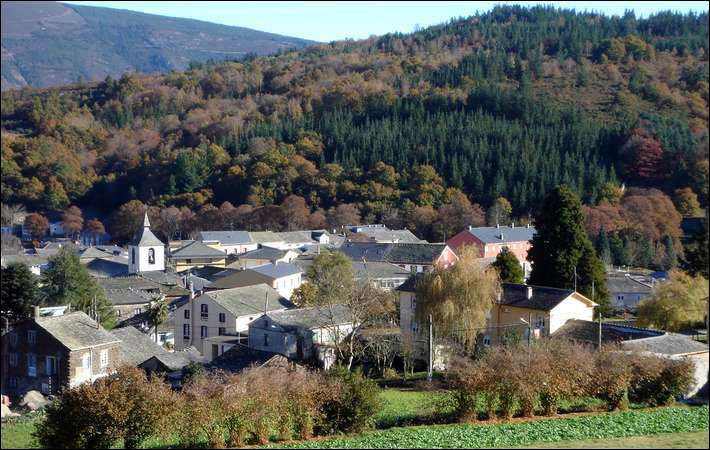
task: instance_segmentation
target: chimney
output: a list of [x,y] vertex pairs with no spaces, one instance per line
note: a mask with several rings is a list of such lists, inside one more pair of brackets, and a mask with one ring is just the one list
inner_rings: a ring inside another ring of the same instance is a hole
[[468,228],[469,232],[470,231],[473,229],[472,225],[469,225]]
[[511,222],[511,229],[513,229],[515,227],[514,222],[515,221]]
[[497,222],[496,224],[496,228],[499,229],[500,227],[500,226]]
[[530,226],[530,224],[529,222],[526,226],[526,228],[528,228],[529,230]]
[[190,292],[190,300],[193,300],[195,297],[195,293],[194,286],[192,281],[191,279],[188,283],[188,287]]
[[531,299],[533,294],[533,290],[532,286],[527,286],[526,289],[526,297],[528,300]]
[[504,234],[502,231],[500,234],[500,239],[501,241],[505,240],[504,238]]
[[38,305],[34,305],[33,308],[33,318],[36,320],[40,318],[40,308]]

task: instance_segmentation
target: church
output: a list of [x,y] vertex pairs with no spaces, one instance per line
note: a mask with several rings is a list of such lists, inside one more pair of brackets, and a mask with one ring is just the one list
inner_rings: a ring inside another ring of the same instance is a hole
[[136,236],[129,244],[128,248],[129,252],[128,271],[129,274],[137,274],[146,272],[165,271],[165,248],[163,242],[158,239],[150,229],[150,224],[147,212],[146,211],[144,218],[142,230]]

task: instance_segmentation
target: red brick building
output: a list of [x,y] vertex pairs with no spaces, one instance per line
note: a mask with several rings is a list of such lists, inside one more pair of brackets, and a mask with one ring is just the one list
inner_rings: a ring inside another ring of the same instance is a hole
[[479,251],[481,257],[485,259],[494,259],[505,246],[514,253],[523,264],[526,260],[527,256],[535,230],[533,226],[516,226],[512,224],[508,226],[484,227],[470,227],[462,231],[447,241],[447,245],[455,252],[459,252],[464,246],[469,245],[476,247]]

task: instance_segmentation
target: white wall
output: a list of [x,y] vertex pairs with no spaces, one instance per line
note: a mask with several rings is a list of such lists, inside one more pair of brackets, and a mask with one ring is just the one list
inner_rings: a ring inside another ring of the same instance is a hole
[[584,301],[575,298],[574,294],[564,300],[549,312],[549,328],[545,330],[545,334],[553,333],[570,319],[578,320],[583,320],[592,321],[593,317],[594,307],[587,305]]
[[272,287],[278,291],[280,295],[289,300],[294,290],[299,287],[302,283],[302,276],[301,272],[296,274],[274,280]]
[[[165,261],[164,246],[142,247],[129,246],[128,257],[128,272],[131,273],[147,272],[152,271],[165,271]],[[153,249],[155,253],[155,264],[149,264],[149,249]],[[135,249],[135,265],[133,262],[133,252]]]

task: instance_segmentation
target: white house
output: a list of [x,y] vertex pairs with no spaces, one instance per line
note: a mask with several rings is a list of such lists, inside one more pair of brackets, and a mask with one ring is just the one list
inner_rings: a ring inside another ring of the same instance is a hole
[[165,271],[165,251],[164,244],[154,235],[150,229],[150,223],[146,211],[141,233],[137,235],[129,245],[128,248],[129,259],[128,264],[128,273],[133,274],[154,271]]
[[278,291],[281,296],[290,299],[294,289],[298,288],[302,283],[302,269],[291,263],[275,262],[242,270],[229,269],[214,275],[211,283],[208,287],[209,290],[226,289],[255,285],[265,283]]
[[199,240],[208,245],[223,251],[227,254],[234,254],[238,255],[256,249],[259,245],[252,240],[249,232],[245,231],[204,231],[199,233]]
[[316,359],[326,370],[335,362],[335,355],[333,347],[347,337],[353,331],[353,325],[348,307],[344,305],[335,305],[328,307],[298,308],[264,314],[249,324],[248,346],[253,349],[281,354],[291,359],[300,360]]
[[174,321],[175,349],[182,350],[191,346],[197,348],[209,361],[220,355],[240,340],[240,334],[246,335],[249,323],[266,312],[283,310],[294,305],[284,299],[276,290],[265,284],[249,286],[205,292],[196,296],[175,310]]

